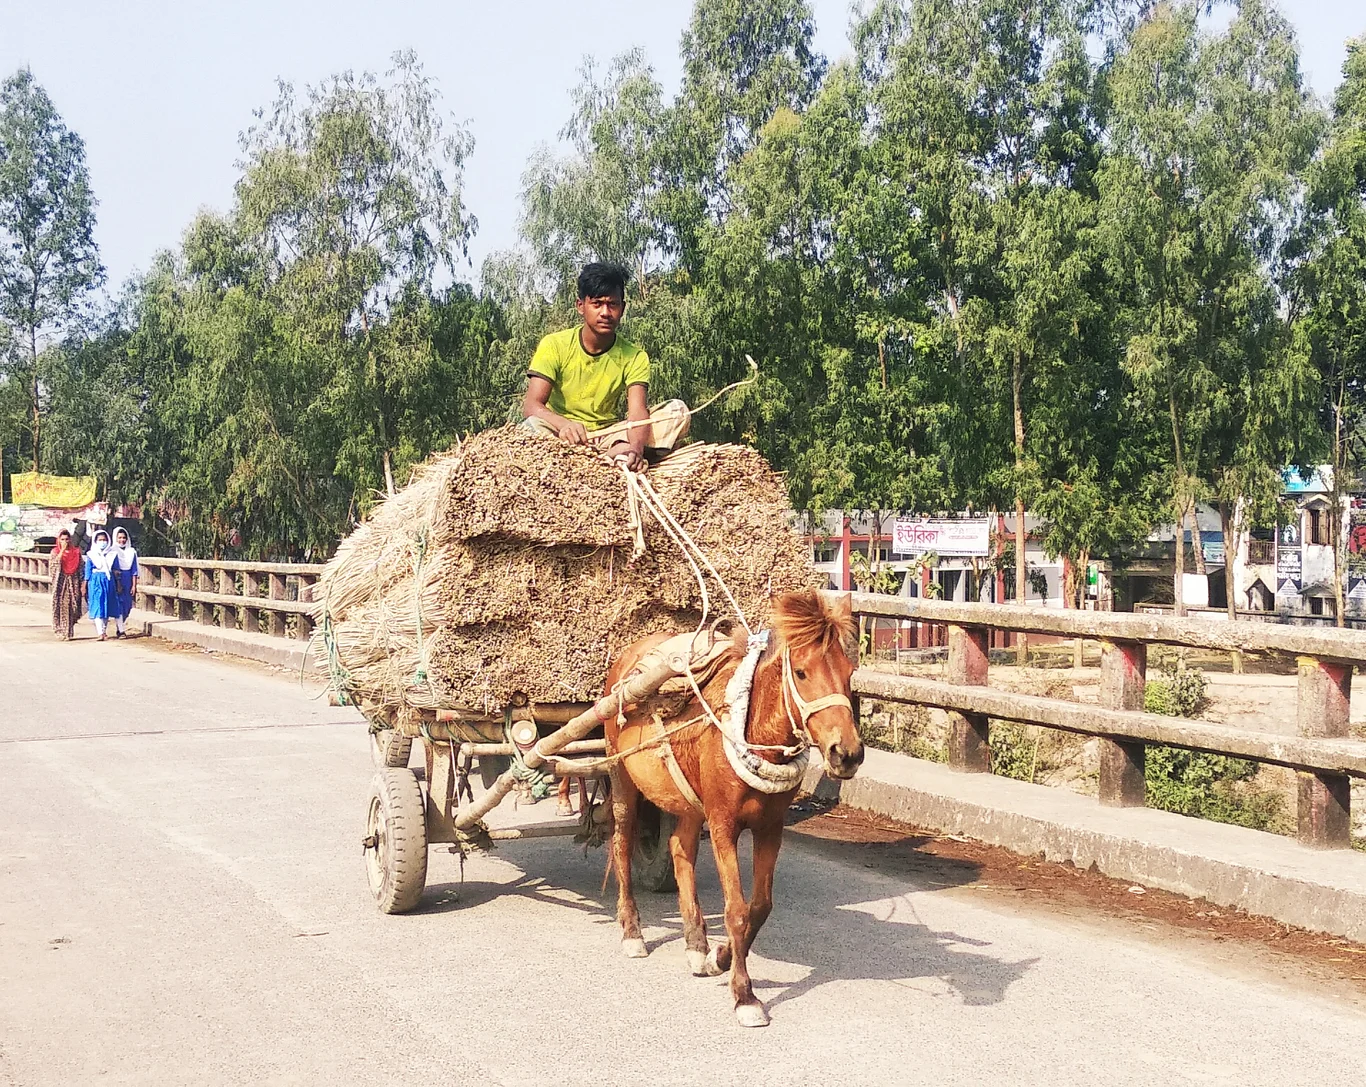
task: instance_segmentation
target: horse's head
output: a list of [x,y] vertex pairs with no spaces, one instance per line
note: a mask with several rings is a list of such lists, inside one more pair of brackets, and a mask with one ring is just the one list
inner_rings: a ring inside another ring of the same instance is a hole
[[777,648],[783,657],[783,697],[789,713],[804,726],[825,758],[827,773],[843,780],[853,776],[864,759],[864,751],[851,710],[850,683],[853,667],[846,646],[853,634],[854,624],[848,596],[832,600],[811,590],[783,594],[775,599],[773,625],[779,640]]

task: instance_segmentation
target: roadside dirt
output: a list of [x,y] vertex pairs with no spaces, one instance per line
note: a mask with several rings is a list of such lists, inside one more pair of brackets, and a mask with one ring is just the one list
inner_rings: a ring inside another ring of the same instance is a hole
[[848,844],[864,845],[863,862],[892,873],[903,873],[930,887],[952,893],[967,892],[1093,924],[1119,924],[1138,939],[1165,941],[1181,938],[1235,968],[1258,968],[1286,981],[1310,986],[1321,995],[1333,995],[1366,1009],[1366,946],[1325,934],[1300,929],[1242,911],[1119,880],[1064,864],[1024,857],[1004,849],[956,836],[939,834],[842,805],[834,806],[806,797],[789,813],[789,830],[814,844],[830,842],[832,855],[849,859]]

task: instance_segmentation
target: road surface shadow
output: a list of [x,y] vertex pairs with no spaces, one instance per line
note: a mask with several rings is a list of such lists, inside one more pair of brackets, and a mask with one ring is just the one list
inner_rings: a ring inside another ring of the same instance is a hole
[[[1000,1004],[1009,988],[1038,961],[1035,957],[1011,961],[989,953],[990,943],[962,933],[935,930],[920,919],[913,894],[969,884],[977,880],[979,865],[917,851],[928,838],[906,834],[871,842],[812,836],[790,829],[778,866],[774,913],[755,945],[756,955],[808,970],[795,982],[771,981],[763,963],[751,963],[757,994],[773,1008],[833,981],[883,980],[937,995],[954,995],[968,1006]],[[600,897],[602,855],[592,851],[580,877],[552,881],[531,874],[509,883],[476,881],[431,885],[417,913],[437,913],[468,909],[511,894],[581,912],[597,922],[615,925],[615,883]],[[646,932],[667,931],[649,940],[651,952],[682,938],[676,894],[636,894]],[[724,932],[719,915],[721,895],[709,849],[704,845],[699,858],[700,892],[712,941]],[[792,873],[812,854],[848,870],[844,879],[806,879],[799,893],[792,884]],[[519,850],[499,848],[503,859],[533,873],[536,861]],[[748,886],[749,856],[745,847],[742,862]]]

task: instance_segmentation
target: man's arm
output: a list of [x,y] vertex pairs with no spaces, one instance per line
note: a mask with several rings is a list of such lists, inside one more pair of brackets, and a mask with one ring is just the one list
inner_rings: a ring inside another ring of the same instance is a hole
[[[615,443],[609,453],[622,453],[622,447],[626,447],[629,467],[639,472],[645,465],[644,452],[649,440],[651,428],[647,421],[645,424],[632,427],[626,432],[626,437]],[[637,383],[627,387],[627,422],[643,422],[649,420],[650,416],[647,400],[647,385]]]
[[528,384],[522,407],[524,417],[538,419],[550,426],[560,438],[572,444],[585,444],[589,441],[587,431],[582,423],[564,418],[549,409],[547,403],[553,386],[549,379],[533,373],[528,375]]

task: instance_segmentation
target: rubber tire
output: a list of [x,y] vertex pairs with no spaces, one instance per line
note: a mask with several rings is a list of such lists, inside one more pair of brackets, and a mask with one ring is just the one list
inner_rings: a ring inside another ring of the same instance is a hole
[[645,890],[658,893],[676,891],[677,887],[669,841],[677,822],[677,817],[658,808],[642,797],[638,802],[636,841],[632,859],[632,882]]
[[479,755],[478,760],[478,768],[480,777],[485,790],[491,789],[500,776],[512,766],[511,756],[505,755]]
[[381,912],[391,914],[407,912],[417,906],[425,887],[428,853],[424,798],[417,776],[407,768],[386,767],[378,770],[373,778],[367,808],[366,837],[376,836],[377,845],[364,851],[371,891]]
[[409,766],[413,737],[401,735],[395,729],[383,729],[371,733],[371,749],[372,759],[376,767],[392,767],[401,768]]

